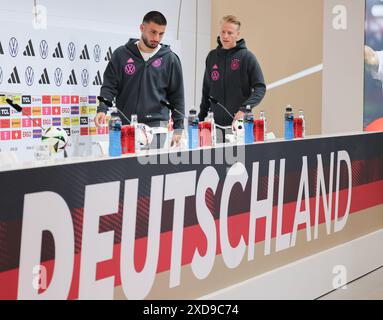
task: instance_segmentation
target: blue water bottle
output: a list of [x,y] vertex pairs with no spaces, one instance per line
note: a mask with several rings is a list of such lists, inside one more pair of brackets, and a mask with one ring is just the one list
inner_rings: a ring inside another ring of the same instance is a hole
[[245,139],[244,138],[245,144],[255,143],[254,142],[254,116],[252,112],[251,107],[249,104],[247,107],[246,105],[246,109],[244,117],[244,121]]
[[121,143],[121,133],[122,123],[121,119],[118,114],[118,111],[116,107],[112,107],[111,109],[110,107],[111,113],[111,118],[109,121],[109,156],[115,157],[116,156],[121,156],[122,152]]
[[188,121],[188,145],[189,149],[194,149],[199,147],[199,126],[198,128],[199,119],[197,115],[197,113],[195,109],[191,109],[189,112]]
[[284,136],[286,140],[290,140],[294,139],[294,116],[292,110],[292,108],[288,106],[286,109],[286,111],[284,117],[285,124],[284,129]]

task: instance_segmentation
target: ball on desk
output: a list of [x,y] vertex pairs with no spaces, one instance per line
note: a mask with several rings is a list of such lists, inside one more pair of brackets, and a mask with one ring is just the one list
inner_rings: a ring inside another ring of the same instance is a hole
[[68,142],[68,136],[67,132],[63,129],[59,127],[55,127],[51,126],[43,131],[41,139],[41,141],[48,144],[50,149],[52,153],[57,153],[65,149],[66,146]]
[[244,134],[244,124],[243,119],[238,119],[234,121],[232,125],[232,130],[234,134],[234,135],[239,136],[243,136]]

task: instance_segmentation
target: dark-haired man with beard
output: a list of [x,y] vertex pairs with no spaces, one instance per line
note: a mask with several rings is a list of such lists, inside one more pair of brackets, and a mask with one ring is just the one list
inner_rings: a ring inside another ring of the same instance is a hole
[[[159,11],[152,11],[146,14],[140,27],[141,39],[131,39],[124,45],[116,49],[104,73],[100,95],[111,102],[116,97],[116,105],[129,119],[133,113],[138,115],[138,122],[147,124],[152,127],[157,127],[169,121],[169,110],[161,105],[161,101],[167,101],[179,112],[173,112],[172,117],[175,131],[173,137],[172,144],[179,144],[183,127],[183,116],[185,108],[183,78],[181,64],[177,55],[171,51],[170,46],[161,43],[167,24],[166,18]],[[102,103],[98,107],[95,119],[96,126],[101,126],[105,121],[105,116],[109,108]]]

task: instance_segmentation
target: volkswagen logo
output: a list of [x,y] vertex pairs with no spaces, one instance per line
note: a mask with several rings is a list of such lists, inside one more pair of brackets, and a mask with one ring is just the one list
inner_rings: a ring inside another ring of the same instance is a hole
[[28,66],[25,72],[25,79],[28,86],[32,86],[34,81],[34,72],[32,68],[33,67]]
[[76,51],[75,46],[73,42],[70,42],[68,46],[68,56],[70,61],[74,61],[76,53]]
[[61,86],[63,79],[63,74],[61,69],[60,68],[56,68],[56,69],[54,73],[54,79],[56,86]]
[[81,74],[81,79],[83,87],[87,87],[89,83],[89,72],[85,69],[84,69]]
[[9,50],[10,54],[12,57],[16,57],[18,53],[18,42],[16,38],[12,37],[9,42]]
[[99,44],[95,45],[94,50],[94,58],[96,62],[99,62],[101,58],[101,49],[99,45],[97,45]]
[[48,43],[44,40],[43,39],[40,43],[40,54],[42,58],[42,59],[46,59],[48,55]]
[[0,68],[0,84],[2,84],[3,78],[3,72],[1,66]]

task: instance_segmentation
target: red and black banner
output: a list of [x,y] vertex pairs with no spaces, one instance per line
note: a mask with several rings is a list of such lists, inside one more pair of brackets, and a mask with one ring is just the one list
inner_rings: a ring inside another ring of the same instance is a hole
[[[34,298],[38,296],[57,299],[98,298],[114,298],[114,288],[121,288],[127,299],[143,299],[149,295],[157,274],[169,272],[169,280],[164,290],[170,290],[183,285],[182,268],[190,264],[196,279],[203,280],[215,271],[214,265],[215,257],[220,255],[227,267],[235,272],[241,263],[257,259],[257,255],[272,255],[295,246],[297,233],[303,231],[307,242],[325,238],[332,233],[345,231],[349,216],[383,204],[383,133],[288,141],[181,152],[173,154],[120,158],[0,172],[0,299]],[[254,244],[264,243],[264,251],[254,254]],[[320,231],[320,225],[326,225],[327,232]],[[271,244],[270,239],[276,240],[277,245]]]

